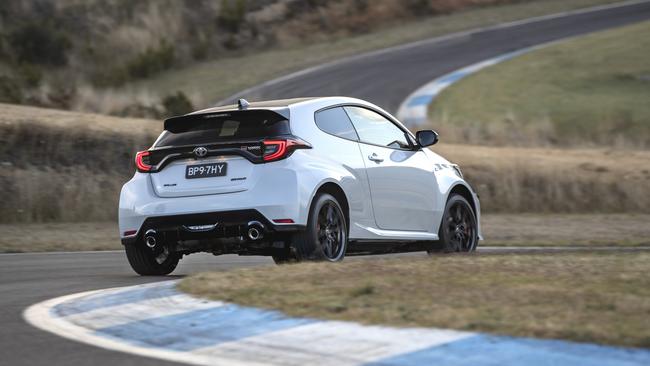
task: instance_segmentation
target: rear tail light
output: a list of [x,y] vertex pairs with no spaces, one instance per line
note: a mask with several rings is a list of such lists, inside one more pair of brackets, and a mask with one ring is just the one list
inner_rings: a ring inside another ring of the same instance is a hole
[[139,151],[141,152],[137,152],[135,159],[136,166],[138,171],[141,172],[149,172],[152,168],[152,167],[149,163],[149,158],[150,152],[148,151]]
[[301,139],[295,138],[288,138],[286,139],[282,139],[264,140],[263,143],[264,147],[263,156],[263,161],[268,162],[275,161],[283,159],[289,156],[297,149],[307,149],[311,148],[311,145]]

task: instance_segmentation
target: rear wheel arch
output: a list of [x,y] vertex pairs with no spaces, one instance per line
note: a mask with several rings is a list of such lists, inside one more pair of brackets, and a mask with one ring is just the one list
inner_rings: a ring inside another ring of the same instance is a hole
[[339,199],[325,189],[317,191],[313,200],[310,204],[308,220],[305,230],[297,231],[291,238],[288,246],[272,255],[276,264],[315,260],[336,262],[343,259],[347,250],[348,233],[345,214]]
[[337,201],[341,207],[345,216],[347,229],[349,234],[350,228],[350,210],[349,205],[346,194],[343,190],[338,184],[331,182],[326,182],[319,187],[313,196],[309,208],[313,204],[313,200],[317,197],[322,193],[326,193],[332,195]]

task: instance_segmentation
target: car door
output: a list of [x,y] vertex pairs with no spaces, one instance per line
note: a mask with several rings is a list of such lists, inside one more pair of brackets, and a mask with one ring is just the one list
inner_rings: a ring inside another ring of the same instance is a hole
[[325,133],[319,140],[318,148],[324,145],[324,154],[330,159],[338,163],[348,173],[352,173],[355,179],[343,179],[339,182],[347,194],[350,218],[350,238],[363,237],[365,230],[358,228],[357,223],[363,227],[376,227],[373,212],[367,175],[365,168],[365,163],[358,144],[358,136],[344,109],[338,105],[317,111],[314,116],[317,127]]
[[414,148],[406,132],[382,114],[368,108],[357,106],[346,106],[344,108],[355,128],[360,140],[360,148],[363,155],[370,189],[372,205],[376,223],[379,228],[387,230],[420,231],[432,232],[434,228],[434,213],[437,184],[432,165],[424,152],[420,149]]

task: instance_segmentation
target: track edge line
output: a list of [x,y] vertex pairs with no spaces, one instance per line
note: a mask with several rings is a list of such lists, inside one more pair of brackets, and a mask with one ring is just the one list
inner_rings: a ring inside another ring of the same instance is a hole
[[[126,343],[103,336],[99,336],[90,330],[67,322],[52,315],[52,309],[61,303],[82,297],[106,291],[119,289],[124,287],[113,287],[104,289],[87,291],[58,297],[34,304],[25,309],[22,314],[24,320],[29,324],[39,329],[70,340],[101,348],[112,351],[116,351],[150,358],[195,365],[214,365],[215,359],[184,352],[154,349]],[[235,362],[230,359],[219,359],[219,364],[230,366],[240,366],[251,365],[251,363],[245,363]]]

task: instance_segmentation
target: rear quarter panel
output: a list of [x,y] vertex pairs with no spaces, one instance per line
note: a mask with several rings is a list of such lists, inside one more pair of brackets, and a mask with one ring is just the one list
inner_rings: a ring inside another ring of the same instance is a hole
[[373,227],[375,224],[370,197],[367,178],[364,171],[364,162],[357,142],[343,139],[324,132],[317,127],[314,120],[314,113],[318,110],[333,104],[330,102],[324,102],[302,107],[299,105],[291,109],[291,125],[292,133],[311,144],[313,149],[297,150],[290,159],[295,159],[301,167],[300,176],[301,186],[309,192],[301,198],[308,204],[301,205],[305,213],[300,216],[307,218],[309,207],[320,187],[329,182],[337,184],[344,192],[348,202],[350,219],[350,239],[362,237],[364,233],[356,224]]

